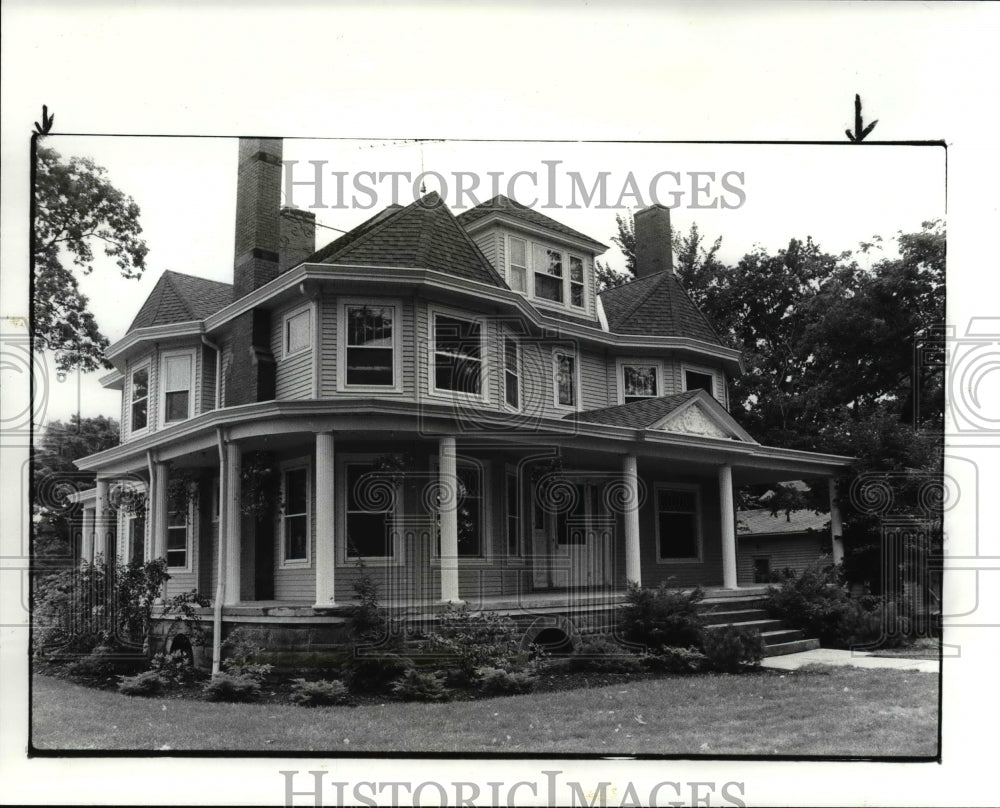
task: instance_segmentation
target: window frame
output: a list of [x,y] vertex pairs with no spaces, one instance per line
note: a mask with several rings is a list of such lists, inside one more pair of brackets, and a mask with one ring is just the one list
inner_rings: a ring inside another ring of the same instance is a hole
[[[489,461],[460,456],[456,458],[456,472],[463,467],[473,467],[479,469],[480,479],[480,507],[479,519],[480,525],[480,555],[458,555],[458,563],[462,566],[492,566],[494,554],[493,541],[494,537],[493,516],[492,471]],[[433,534],[431,553],[431,564],[440,566],[440,528],[439,523]],[[439,460],[437,456],[432,456],[431,470],[436,480],[439,473]]]
[[[403,374],[402,351],[402,324],[403,302],[398,299],[384,299],[365,297],[346,297],[338,300],[337,315],[337,379],[336,388],[338,392],[372,392],[384,394],[398,394],[403,392],[402,379]],[[364,306],[393,309],[392,344],[393,385],[359,385],[347,383],[347,361],[348,307]]]
[[640,397],[644,399],[662,397],[665,393],[664,364],[662,360],[654,359],[645,359],[633,357],[619,357],[616,361],[617,393],[617,402],[620,406],[626,403],[626,395],[624,371],[626,366],[651,366],[655,368],[657,373],[656,393],[649,397]]
[[688,391],[687,378],[687,372],[692,372],[710,376],[712,377],[713,390],[710,395],[717,400],[721,400],[719,394],[722,389],[722,385],[719,373],[716,369],[709,367],[696,365],[685,363],[681,363],[681,378],[682,392]]
[[[517,467],[506,463],[504,469],[503,514],[505,549],[508,560],[520,562],[524,560],[525,554],[525,532],[523,524],[525,499]],[[516,519],[516,534],[514,541],[517,552],[511,553],[511,538],[509,532],[511,515],[508,510],[509,498],[508,486],[512,480],[515,487],[517,508]]]
[[176,511],[172,512],[168,510],[165,521],[165,532],[163,548],[164,558],[167,563],[167,570],[177,573],[189,573],[193,571],[193,566],[192,562],[194,533],[196,522],[195,501],[188,497],[184,511],[185,520],[184,524],[185,532],[185,564],[181,566],[171,566],[169,560],[170,528],[176,528],[180,526],[170,524],[171,517],[181,512]]
[[[197,415],[196,398],[197,361],[198,349],[193,348],[164,351],[160,354],[158,382],[159,393],[157,398],[159,407],[158,422],[162,428],[167,428],[189,420]],[[182,356],[189,357],[190,365],[187,391],[188,395],[188,415],[184,418],[167,422],[166,399],[168,393],[179,391],[167,390],[167,381],[166,366],[169,359],[176,358]]]
[[[507,282],[511,289],[519,294],[532,295],[533,284],[531,279],[532,271],[530,267],[530,259],[531,241],[526,237],[508,233],[506,237],[506,247],[505,251],[507,274]],[[514,240],[524,243],[524,264],[520,265],[513,262],[513,252],[511,245]],[[517,290],[513,284],[514,269],[524,269],[524,290]]]
[[[313,477],[311,459],[307,456],[286,460],[279,465],[280,477],[280,500],[282,506],[277,515],[279,522],[278,569],[309,569],[312,565],[312,556],[311,552],[313,540],[312,523],[313,495],[312,484]],[[287,557],[288,541],[286,518],[304,515],[297,513],[288,515],[284,506],[287,501],[287,473],[305,469],[306,475],[305,490],[306,496],[306,508],[304,514],[306,518],[306,537],[305,558],[290,559]]]
[[[654,485],[654,496],[652,501],[655,536],[656,564],[692,564],[703,563],[703,544],[702,503],[701,488],[698,484],[667,482],[659,482]],[[689,557],[666,557],[661,555],[661,547],[659,493],[664,490],[671,491],[693,492],[695,496],[695,507],[694,518],[697,555]]]
[[[427,383],[428,394],[435,397],[486,404],[490,402],[489,388],[490,384],[489,371],[489,320],[482,315],[434,305],[428,307],[428,328]],[[480,349],[480,391],[478,395],[457,390],[441,389],[436,386],[436,361],[437,349],[435,325],[438,316],[478,324],[480,331],[479,337]]]
[[[316,316],[314,304],[310,301],[286,312],[282,316],[281,345],[281,359],[296,357],[307,352],[311,352],[315,343],[315,322]],[[290,340],[289,325],[292,320],[303,315],[307,315],[308,319],[306,331],[307,337],[306,342],[303,346],[293,349],[289,346]]]
[[[586,311],[587,307],[586,261],[582,255],[577,255],[567,251],[565,254],[568,267],[567,281],[568,301],[568,306],[571,310],[576,309],[580,311]],[[573,259],[579,259],[581,267],[581,281],[575,281],[572,278],[572,265]],[[572,294],[574,286],[579,286],[582,293],[582,302],[579,306],[574,303]]]
[[[132,368],[129,373],[126,398],[126,403],[128,415],[128,432],[129,436],[145,434],[150,431],[153,413],[150,412],[152,400],[152,363],[151,358],[147,357]],[[133,429],[133,406],[132,393],[134,382],[134,375],[141,370],[145,370],[147,375],[146,394],[145,398],[147,411],[145,426],[137,429]]]
[[[577,412],[581,410],[581,376],[579,352],[573,349],[553,347],[551,357],[552,401],[554,407],[559,410],[567,412]],[[559,372],[557,357],[561,355],[572,358],[574,363],[573,385],[574,403],[570,405],[559,403],[559,384],[558,380]]]
[[379,567],[402,566],[406,563],[405,552],[405,543],[402,537],[401,523],[403,515],[403,487],[397,482],[395,489],[394,507],[391,512],[392,556],[349,556],[348,540],[348,512],[347,467],[353,465],[365,465],[374,470],[373,463],[381,454],[376,452],[348,453],[339,455],[336,462],[335,481],[335,499],[337,510],[336,546],[335,551],[337,568],[355,567],[359,560],[368,566]]
[[[536,241],[531,243],[532,247],[531,269],[532,277],[532,298],[541,302],[564,309],[570,308],[567,298],[568,286],[567,280],[568,276],[567,253],[560,248],[556,248],[545,242]],[[549,274],[545,268],[539,269],[534,266],[535,248],[546,253],[557,253],[559,256],[560,276]],[[559,279],[560,298],[556,300],[536,294],[538,286],[537,281],[538,275],[550,279]]]
[[[505,409],[512,412],[521,412],[523,405],[523,367],[524,367],[521,342],[515,334],[506,329],[500,329],[500,345],[501,385],[502,391],[501,400]],[[508,375],[513,375],[517,383],[517,402],[512,405],[508,399],[507,390],[507,381]],[[507,347],[508,339],[514,346],[515,369],[513,374],[508,366]]]

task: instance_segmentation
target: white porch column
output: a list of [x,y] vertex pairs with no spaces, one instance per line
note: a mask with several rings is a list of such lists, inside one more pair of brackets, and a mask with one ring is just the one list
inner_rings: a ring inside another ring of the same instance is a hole
[[439,509],[440,531],[440,554],[441,598],[442,602],[459,602],[458,569],[458,490],[456,448],[455,437],[448,436],[440,438],[439,447],[439,468],[440,502]]
[[834,563],[839,564],[843,562],[844,556],[844,548],[842,534],[842,520],[838,500],[838,488],[836,478],[830,478],[828,482],[830,514],[832,553]]
[[625,556],[625,576],[627,581],[641,586],[641,563],[639,529],[639,514],[638,510],[639,496],[637,465],[637,459],[635,455],[625,455],[623,459],[623,471],[627,497],[624,516]]
[[85,561],[89,563],[93,563],[94,553],[95,509],[90,508],[82,508],[82,515],[81,561]]
[[92,559],[96,559],[98,556],[102,557],[105,563],[109,563],[109,537],[111,526],[108,498],[109,490],[109,484],[107,480],[98,479],[96,483],[96,489],[94,535],[94,539],[92,551]]
[[315,439],[316,462],[315,485],[316,540],[315,545],[315,609],[336,607],[335,596],[335,537],[336,533],[335,504],[335,441],[332,433],[317,433]]
[[736,539],[734,500],[732,478],[732,466],[723,464],[718,471],[720,502],[720,513],[723,569],[723,587],[731,589],[737,588]]
[[242,523],[241,500],[241,455],[239,445],[234,442],[227,442],[225,446],[225,463],[224,500],[220,506],[226,508],[225,525],[225,535],[219,539],[225,543],[225,567],[223,573],[225,584],[224,605],[235,604],[241,600],[241,582],[240,578],[241,558],[241,529]]
[[151,559],[166,558],[166,540],[168,517],[168,468],[165,463],[155,462],[153,466],[153,476],[151,498],[152,507],[151,530]]

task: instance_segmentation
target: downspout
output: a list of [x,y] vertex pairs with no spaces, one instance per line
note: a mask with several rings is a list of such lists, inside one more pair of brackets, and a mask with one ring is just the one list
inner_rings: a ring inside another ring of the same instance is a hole
[[[221,351],[220,346],[212,342],[205,336],[201,334],[201,340],[204,345],[214,350],[216,354],[215,385],[214,405],[213,409],[218,410],[221,405]],[[221,514],[221,504],[220,506],[220,516]]]
[[223,430],[220,426],[217,430],[217,441],[219,457],[220,482],[219,489],[218,554],[218,571],[216,592],[213,607],[213,636],[212,659],[212,677],[216,676],[220,672],[221,654],[222,613],[225,590],[226,537],[227,501],[225,463],[225,444]]

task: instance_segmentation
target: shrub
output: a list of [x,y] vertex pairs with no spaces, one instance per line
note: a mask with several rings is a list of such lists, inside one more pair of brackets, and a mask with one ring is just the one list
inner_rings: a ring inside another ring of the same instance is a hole
[[520,633],[515,622],[509,617],[486,611],[472,612],[465,605],[459,608],[449,605],[441,615],[435,630],[427,634],[423,645],[425,649],[437,654],[461,670],[470,677],[474,677],[479,669],[488,667],[516,670],[523,669],[528,663],[528,656],[520,650]]
[[405,701],[439,702],[449,700],[451,695],[444,683],[444,678],[442,674],[421,672],[409,667],[404,673],[402,677],[392,685],[393,694]]
[[348,685],[352,691],[364,693],[383,692],[397,679],[414,666],[413,661],[395,653],[387,653],[377,656],[354,656],[347,662],[345,669]]
[[236,677],[243,677],[251,679],[261,684],[272,669],[272,665],[259,663],[255,661],[264,650],[248,631],[241,627],[233,631],[222,644],[222,649],[230,655],[221,663],[225,672]]
[[704,654],[708,664],[714,670],[735,673],[741,671],[745,666],[758,666],[763,656],[763,642],[758,630],[745,628],[738,625],[731,625],[704,632],[703,641]]
[[707,663],[706,655],[694,647],[679,648],[675,647],[663,646],[643,656],[642,660],[647,669],[660,673],[675,673],[679,674],[697,672],[703,669]]
[[131,677],[121,677],[117,688],[122,694],[130,696],[148,696],[157,695],[167,688],[169,684],[161,674],[154,670],[148,670]]
[[484,694],[493,695],[510,695],[527,693],[533,690],[537,681],[535,675],[527,672],[510,672],[496,668],[483,668],[480,672],[477,684]]
[[898,602],[890,601],[877,600],[870,610],[859,608],[851,623],[850,646],[862,645],[877,648],[894,648],[911,644],[914,634],[913,622]]
[[261,684],[259,680],[251,676],[227,673],[219,673],[206,684],[203,691],[208,699],[214,701],[241,702],[249,702],[257,700],[261,693]]
[[606,638],[596,637],[582,643],[578,649],[568,659],[568,666],[570,670],[585,672],[622,673],[630,673],[642,670],[643,664],[639,656],[631,653],[623,647]]
[[309,707],[346,704],[349,699],[347,687],[340,680],[324,680],[310,681],[300,678],[294,680],[290,698],[292,702],[301,706]]
[[133,673],[144,666],[145,658],[133,649],[128,648],[124,649],[107,642],[102,642],[89,653],[69,663],[65,669],[70,678],[83,684],[94,685],[109,684],[120,673]]
[[702,619],[698,612],[698,605],[705,595],[699,587],[688,593],[669,590],[664,582],[656,589],[642,588],[630,583],[625,605],[621,613],[622,633],[626,640],[653,648],[664,646],[681,647],[700,646]]
[[202,672],[196,669],[185,652],[181,651],[175,651],[169,654],[161,652],[156,654],[150,662],[150,671],[158,674],[169,686],[180,686],[192,683],[203,677]]

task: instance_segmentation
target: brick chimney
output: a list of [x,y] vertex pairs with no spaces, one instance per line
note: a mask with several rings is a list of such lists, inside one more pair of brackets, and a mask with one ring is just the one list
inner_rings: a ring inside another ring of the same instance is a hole
[[256,138],[240,138],[239,145],[235,237],[234,278],[234,300],[239,299],[276,277],[279,269],[280,232],[279,220],[282,162],[282,141],[278,139]]
[[315,251],[315,214],[298,208],[282,207],[280,211],[279,232],[280,256],[278,272],[283,273],[301,262]]
[[673,270],[671,236],[670,209],[659,205],[655,205],[637,212],[634,216],[635,248],[636,255],[635,268],[635,278],[641,278],[660,272]]

